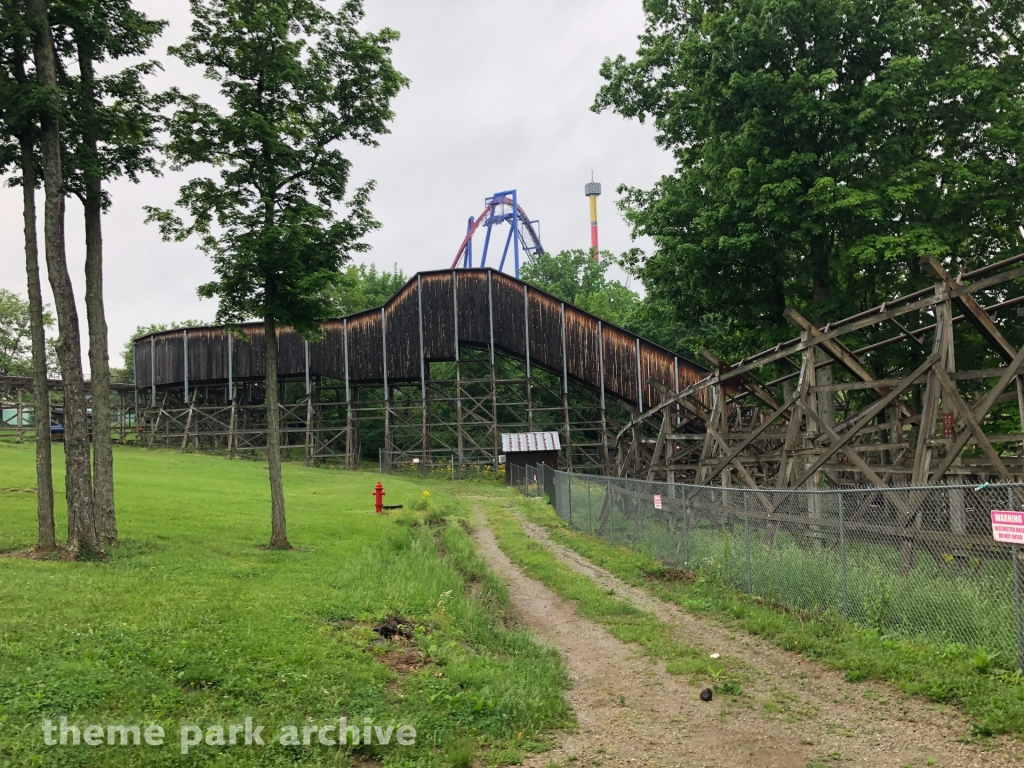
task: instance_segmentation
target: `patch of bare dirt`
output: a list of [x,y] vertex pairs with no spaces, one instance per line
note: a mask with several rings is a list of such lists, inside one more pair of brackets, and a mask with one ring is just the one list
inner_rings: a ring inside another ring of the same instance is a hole
[[[551,541],[544,529],[522,519],[527,534],[551,550],[564,564],[672,626],[681,641],[739,660],[749,668],[753,678],[741,697],[704,704],[698,700],[698,688],[638,656],[598,627],[583,620],[546,588],[520,574],[497,549],[490,532],[480,534],[481,548],[494,568],[510,582],[510,591],[527,624],[561,651],[577,683],[569,695],[580,722],[580,732],[567,736],[561,747],[535,764],[577,756],[581,765],[612,765],[761,766],[801,766],[850,763],[874,767],[937,766],[952,768],[1022,765],[1015,753],[1024,749],[1005,737],[983,744],[961,742],[960,737],[970,732],[970,721],[955,709],[902,694],[895,687],[876,681],[849,684],[840,673],[753,637],[701,619],[626,583],[567,548]],[[618,709],[608,704],[620,695],[627,705]]]
[[400,675],[407,675],[421,668],[429,663],[429,659],[425,659],[422,653],[417,650],[398,647],[388,649],[380,659],[383,664],[393,671]]
[[41,561],[50,561],[55,560],[72,561],[75,559],[66,549],[40,549],[36,547],[21,549],[0,552],[0,558],[21,559],[31,559]]

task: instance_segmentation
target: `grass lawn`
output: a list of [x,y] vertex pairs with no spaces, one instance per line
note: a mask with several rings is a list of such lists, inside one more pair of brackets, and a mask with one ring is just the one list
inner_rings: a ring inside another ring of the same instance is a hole
[[[385,476],[386,502],[413,505],[429,490],[428,511],[380,516],[371,511],[376,474],[284,466],[290,540],[296,552],[262,550],[269,538],[269,488],[263,463],[127,448],[115,451],[118,522],[123,545],[104,562],[64,563],[0,556],[0,766],[349,765],[354,754],[369,755],[387,765],[468,765],[473,754],[485,764],[515,763],[525,752],[544,749],[544,734],[571,721],[562,693],[567,681],[558,657],[503,619],[509,600],[502,584],[488,574],[457,518],[463,513],[449,483]],[[34,467],[33,446],[0,443],[0,552],[32,546],[35,537]],[[336,724],[343,715],[351,726],[414,726],[417,736],[413,746],[398,746],[396,730],[388,745],[324,746],[317,739],[338,734],[314,729]],[[109,726],[162,727],[163,746],[107,744]],[[45,745],[42,723],[64,717],[83,732],[80,746]],[[372,628],[391,615],[407,618],[414,638],[387,644]],[[266,745],[218,744],[249,717]],[[58,536],[67,529],[62,507],[63,454],[55,445],[54,463],[58,494]],[[101,745],[86,746],[84,727],[104,726]],[[182,725],[187,740],[205,739],[182,754]],[[299,744],[289,742],[287,726],[295,726]],[[427,512],[436,524],[421,524]]]

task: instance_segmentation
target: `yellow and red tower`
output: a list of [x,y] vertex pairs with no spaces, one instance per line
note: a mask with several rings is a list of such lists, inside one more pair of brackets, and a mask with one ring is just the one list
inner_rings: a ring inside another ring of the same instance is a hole
[[590,199],[590,213],[591,239],[592,255],[595,261],[599,260],[598,232],[597,217],[597,198],[601,193],[601,184],[593,181],[593,180],[585,185],[585,195]]

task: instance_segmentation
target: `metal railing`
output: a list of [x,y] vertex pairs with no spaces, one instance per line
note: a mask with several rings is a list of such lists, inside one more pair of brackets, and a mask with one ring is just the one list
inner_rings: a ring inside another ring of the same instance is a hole
[[884,636],[924,640],[938,645],[960,644],[998,654],[1005,666],[1024,666],[1024,627],[1021,610],[1022,565],[1017,546],[993,541],[990,511],[1022,509],[1024,484],[805,490],[684,485],[566,473],[543,467],[514,468],[511,484],[525,494],[548,496],[558,515],[572,527],[599,537],[610,544],[632,548],[668,566],[711,573],[739,590],[811,615],[832,615],[876,630]]

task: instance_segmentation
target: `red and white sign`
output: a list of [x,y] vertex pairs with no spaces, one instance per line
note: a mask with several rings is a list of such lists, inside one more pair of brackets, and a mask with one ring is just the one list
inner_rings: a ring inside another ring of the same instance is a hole
[[1024,543],[1024,512],[1016,511],[992,510],[991,515],[992,533],[995,541],[1013,543]]
[[653,497],[654,509],[662,509],[662,495],[654,495]]

